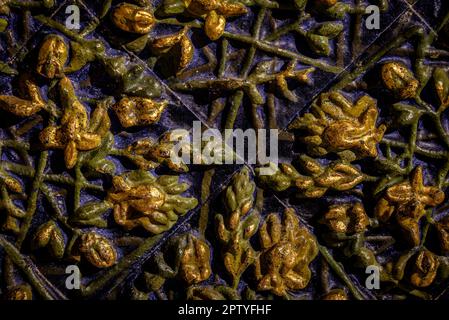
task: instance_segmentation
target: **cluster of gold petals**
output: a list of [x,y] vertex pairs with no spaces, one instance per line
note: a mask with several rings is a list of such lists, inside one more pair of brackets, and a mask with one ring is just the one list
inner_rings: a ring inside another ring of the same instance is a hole
[[398,98],[403,99],[413,98],[416,94],[420,83],[414,76],[412,72],[401,62],[387,62],[382,67],[382,79],[385,86],[395,94]]
[[183,70],[189,65],[193,58],[194,54],[194,47],[192,42],[187,33],[190,28],[186,27],[178,33],[154,39],[151,44],[152,51],[156,54],[159,55],[165,54],[169,52],[173,52],[175,56],[179,59],[179,65],[177,66],[178,72]]
[[256,263],[256,277],[258,281],[257,289],[263,291],[268,290],[279,296],[283,296],[289,291],[295,291],[305,288],[309,283],[311,276],[309,265],[314,259],[318,252],[318,248],[316,240],[306,228],[299,225],[299,221],[293,209],[287,209],[284,214],[282,224],[277,214],[270,214],[266,219],[260,230],[260,238],[262,251]]
[[21,89],[22,98],[14,96],[0,95],[0,109],[1,109],[20,117],[27,117],[32,115],[40,111],[46,104],[41,95],[40,89],[29,75],[22,75],[19,80]]
[[161,164],[165,165],[170,169],[177,172],[188,172],[188,167],[181,161],[177,162],[172,160],[173,159],[172,154],[175,149],[175,145],[178,140],[173,132],[167,132],[160,137],[158,141],[154,141],[153,139],[149,138],[138,140],[126,148],[125,151],[128,157],[141,169],[147,170],[156,168]]
[[150,32],[154,26],[156,22],[156,20],[152,12],[146,9],[133,4],[126,3],[122,3],[113,10],[112,15],[112,20],[115,25],[120,29],[127,32],[138,34],[146,34]]
[[115,249],[112,245],[110,241],[105,237],[93,232],[82,234],[79,250],[84,256],[89,263],[98,268],[105,268],[110,267],[116,263],[117,258],[117,254]]
[[416,255],[416,259],[413,266],[413,271],[411,275],[410,281],[414,286],[419,287],[427,287],[432,284],[437,274],[439,266],[439,261],[437,257],[431,252],[427,250],[423,250]]
[[77,98],[71,81],[66,76],[59,81],[59,89],[62,103],[64,104],[64,112],[59,125],[50,125],[41,132],[39,138],[44,147],[48,149],[64,149],[64,158],[67,169],[73,168],[77,162],[79,151],[87,151],[95,149],[100,146],[102,139],[110,129],[110,120],[106,108],[99,106],[94,111],[90,121],[85,108]]
[[438,232],[438,235],[440,242],[441,247],[444,253],[449,252],[449,216],[446,216],[435,224]]
[[425,186],[423,182],[423,172],[422,167],[418,166],[414,171],[409,180],[392,186],[387,189],[384,196],[378,202],[375,209],[375,213],[378,219],[383,222],[387,221],[394,214],[397,221],[404,233],[409,243],[414,246],[418,245],[420,241],[420,234],[419,221],[424,214],[427,207],[435,207],[443,202],[445,195],[438,187],[432,186]]
[[181,277],[188,285],[197,284],[209,278],[211,274],[210,255],[210,248],[206,242],[198,238],[191,235],[188,235],[185,240],[185,242],[181,256],[180,263],[180,268],[179,272]]
[[166,100],[158,102],[148,98],[136,97],[125,97],[113,106],[113,108],[122,126],[126,128],[137,126],[151,125],[159,121],[162,114],[168,104]]
[[324,217],[323,222],[332,232],[349,234],[358,233],[365,231],[370,222],[368,217],[362,204],[360,203],[356,203],[354,204],[341,204],[335,205],[330,207],[328,211]]
[[349,300],[345,291],[341,289],[334,289],[330,291],[322,297],[322,300]]
[[378,117],[378,111],[375,100],[367,95],[363,96],[354,104],[338,92],[322,93],[319,98],[313,103],[310,113],[306,113],[303,117],[298,118],[291,126],[292,129],[301,129],[307,132],[307,136],[301,139],[307,146],[311,155],[322,156],[332,152],[339,152],[350,150],[360,157],[377,157],[377,145],[381,140],[386,129],[385,125],[376,126],[376,122]]
[[159,234],[171,228],[178,218],[178,216],[184,214],[195,207],[198,203],[197,199],[179,196],[190,187],[186,183],[178,184],[178,177],[174,176],[162,176],[157,179],[143,171],[129,172],[113,178],[113,189],[108,193],[107,200],[114,204],[114,218],[116,223],[129,230],[139,226],[154,234]]

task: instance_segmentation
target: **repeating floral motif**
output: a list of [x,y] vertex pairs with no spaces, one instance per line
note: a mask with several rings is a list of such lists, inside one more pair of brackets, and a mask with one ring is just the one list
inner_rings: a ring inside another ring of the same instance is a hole
[[[445,299],[449,275],[449,219],[447,203],[449,130],[447,122],[449,82],[446,38],[449,7],[437,0],[431,13],[428,1],[308,0],[275,1],[269,0],[105,0],[5,1],[0,3],[0,277],[0,298],[11,300],[52,299],[191,299],[196,300],[321,299],[325,300],[372,299]],[[262,176],[257,165],[216,166],[175,163],[169,158],[173,143],[168,137],[175,129],[191,129],[194,119],[219,130],[233,128],[280,129],[281,159],[273,176]],[[75,264],[81,271],[81,288],[75,292],[64,287],[65,267]],[[67,29],[65,7],[73,3],[81,9],[81,29]],[[366,29],[366,7],[373,4],[380,8],[381,30]],[[378,267],[381,282],[378,291],[364,287],[367,267]]]

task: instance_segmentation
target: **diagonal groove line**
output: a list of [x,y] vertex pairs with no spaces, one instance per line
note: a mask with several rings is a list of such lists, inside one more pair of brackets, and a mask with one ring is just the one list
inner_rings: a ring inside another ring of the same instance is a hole
[[411,4],[405,0],[402,0],[408,7],[413,13],[415,15],[431,30],[431,32],[437,35],[438,33],[428,22],[421,14],[421,13],[417,11],[414,7],[414,5],[420,1],[421,0],[419,0],[413,4]]
[[[13,63],[13,62],[18,55],[29,43],[41,30],[45,28],[45,25],[41,23],[38,29],[26,39],[24,41],[20,47],[18,49],[15,55],[14,55],[7,60],[6,63],[9,64]],[[70,1],[71,0],[65,0],[59,7],[55,9],[49,17],[52,18],[60,11],[62,7],[66,5],[66,3]]]
[[288,123],[282,130],[284,131],[288,131],[288,128],[293,121],[307,109],[309,108],[312,103],[319,95],[327,90],[337,83],[341,76],[345,74],[349,71],[357,67],[357,63],[363,61],[362,57],[365,52],[369,51],[379,39],[383,34],[390,30],[395,23],[406,14],[407,14],[408,10],[406,9],[391,22],[382,32],[378,34],[376,38],[364,48],[363,52],[361,53],[355,58],[338,74],[324,87],[317,92],[311,99],[309,99],[307,103],[305,103],[303,108],[296,113]]

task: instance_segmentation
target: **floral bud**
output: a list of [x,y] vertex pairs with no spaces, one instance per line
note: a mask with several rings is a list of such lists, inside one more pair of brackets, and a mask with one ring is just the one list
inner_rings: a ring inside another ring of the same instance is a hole
[[404,99],[411,98],[415,96],[419,85],[419,80],[415,79],[412,73],[403,63],[397,62],[390,62],[382,65],[382,79],[384,84],[387,88],[395,93],[399,98]]
[[37,73],[45,77],[50,79],[63,77],[63,72],[64,66],[68,58],[68,50],[66,45],[62,37],[57,35],[48,35],[45,39],[39,51],[38,57],[37,68]]
[[96,267],[101,268],[106,268],[114,265],[117,259],[117,255],[115,250],[109,240],[102,236],[92,232],[83,235],[81,238],[80,252],[84,254],[84,256],[90,263]]
[[414,271],[411,276],[411,283],[418,287],[426,287],[430,285],[434,280],[437,274],[438,269],[439,265],[439,262],[436,256],[428,250],[425,250],[420,252],[416,258],[414,267]]
[[9,300],[15,300],[19,301],[26,300],[32,300],[32,292],[31,287],[27,284],[21,284],[23,285],[18,285],[14,287],[7,291],[6,295],[6,299]]
[[123,3],[113,10],[112,19],[115,25],[120,29],[124,31],[139,34],[145,34],[149,33],[155,24],[155,19],[152,13],[138,6],[131,4],[127,3]]
[[328,8],[333,6],[339,1],[337,0],[315,0],[314,3],[319,6],[326,8]]

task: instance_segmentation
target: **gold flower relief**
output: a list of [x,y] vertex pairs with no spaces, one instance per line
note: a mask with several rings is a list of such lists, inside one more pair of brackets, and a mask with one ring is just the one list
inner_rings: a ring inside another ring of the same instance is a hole
[[318,246],[316,240],[308,230],[299,224],[299,220],[296,216],[294,210],[290,208],[285,210],[282,223],[277,214],[270,214],[266,219],[260,229],[260,239],[262,250],[256,262],[256,277],[258,282],[257,289],[263,291],[269,290],[274,294],[280,296],[286,295],[287,291],[296,291],[305,288],[309,283],[311,276],[309,265],[318,254]]
[[172,170],[176,172],[188,172],[188,166],[183,162],[176,163],[172,161],[172,154],[176,143],[176,135],[172,132],[166,132],[156,141],[149,138],[139,140],[128,146],[124,151],[124,155],[137,165],[141,169],[149,170],[157,167],[162,164],[165,165]]
[[254,263],[256,257],[256,253],[250,241],[258,229],[260,219],[258,214],[253,210],[254,198],[255,184],[250,178],[249,169],[246,167],[232,177],[231,183],[224,192],[223,201],[226,214],[217,214],[215,217],[217,237],[222,245],[222,254],[224,267],[231,279],[233,288],[237,288],[240,278],[247,268]]
[[147,9],[138,6],[133,4],[126,3],[122,3],[113,10],[112,15],[112,20],[117,27],[123,31],[138,34],[145,34],[149,33],[156,24],[156,20],[152,12]]
[[414,76],[412,72],[401,62],[387,62],[382,67],[382,79],[385,86],[396,96],[401,99],[406,99],[415,97],[420,83]]
[[183,15],[189,17],[204,19],[204,26],[203,28],[207,37],[213,41],[218,40],[224,33],[228,17],[229,18],[236,17],[244,15],[248,13],[247,7],[239,1],[229,0],[179,0],[169,1],[164,1],[159,11],[162,16],[170,16],[182,14]]
[[439,263],[438,258],[431,252],[427,250],[423,250],[418,253],[415,259],[411,276],[410,281],[414,286],[419,287],[426,287],[432,284],[437,274]]
[[191,235],[188,235],[182,250],[180,270],[180,277],[188,284],[195,284],[203,281],[209,278],[211,274],[210,259],[210,250],[208,245],[203,241],[196,238]]
[[204,29],[206,34],[210,40],[214,41],[220,38],[224,32],[227,18],[243,15],[248,12],[247,8],[242,4],[238,2],[223,0],[185,0],[186,11],[191,16],[205,19]]
[[360,203],[353,204],[343,204],[335,205],[331,206],[324,216],[322,223],[326,225],[332,232],[338,233],[351,234],[364,232],[370,223],[369,217],[368,217],[362,204]]
[[334,289],[330,291],[322,297],[322,300],[348,300],[347,294],[346,294],[344,290],[340,289]]
[[173,267],[166,261],[162,252],[157,255],[155,259],[158,269],[158,276],[162,276],[164,278],[172,278],[176,277],[182,280],[189,286],[197,284],[208,279],[212,273],[210,261],[211,257],[209,245],[203,240],[195,235],[186,233],[175,237],[170,240],[167,249],[163,252],[173,253],[174,259]]
[[64,76],[64,67],[67,61],[68,57],[68,49],[62,37],[57,35],[52,34],[47,36],[41,46],[39,51],[36,70],[38,74],[49,79],[60,78]]
[[189,28],[185,26],[182,30],[175,34],[170,35],[154,39],[151,43],[151,48],[153,53],[159,56],[165,55],[169,57],[173,57],[175,59],[170,59],[170,63],[174,60],[178,61],[178,64],[175,69],[176,69],[178,74],[182,71],[189,65],[193,58],[194,54],[194,47],[192,42],[188,35]]
[[308,134],[300,139],[307,145],[310,154],[316,156],[322,156],[332,152],[336,153],[348,150],[351,151],[360,158],[377,156],[377,145],[381,140],[386,129],[385,125],[376,126],[376,122],[378,117],[378,111],[375,100],[367,95],[363,96],[354,104],[351,102],[339,92],[330,92],[321,94],[319,98],[314,102],[311,108],[311,112],[295,120],[290,127],[292,129],[302,129]]
[[165,100],[158,102],[148,98],[134,97],[124,97],[117,103],[112,108],[115,112],[122,126],[126,128],[137,126],[151,125],[159,121],[163,112],[167,106],[168,102]]
[[421,249],[417,251],[411,251],[402,255],[397,261],[395,265],[394,272],[396,279],[401,280],[405,280],[415,287],[420,288],[428,287],[433,284],[437,277],[440,267],[441,267],[440,258],[430,251],[426,249]]
[[156,178],[148,172],[139,170],[126,173],[113,178],[113,189],[108,193],[107,200],[113,204],[114,218],[116,223],[129,230],[139,226],[153,234],[159,234],[171,228],[175,223],[180,215],[183,215],[197,206],[198,202],[196,198],[190,198],[181,196],[190,186],[186,183],[178,183],[178,176],[163,176]]
[[20,87],[20,93],[21,97],[12,96],[4,95],[0,95],[0,109],[1,109],[20,117],[27,117],[32,115],[38,112],[44,108],[46,104],[42,97],[40,90],[35,81],[29,74],[22,74],[19,79]]
[[59,90],[61,97],[61,102],[64,108],[63,114],[59,125],[55,124],[51,124],[40,133],[39,138],[44,147],[48,149],[64,149],[64,160],[67,168],[71,169],[77,164],[79,151],[87,151],[95,149],[99,147],[103,138],[109,130],[110,126],[110,120],[107,112],[107,108],[104,104],[99,104],[93,113],[89,122],[87,113],[85,108],[75,95],[75,91],[71,82],[66,76],[59,83]]
[[117,254],[115,249],[107,238],[94,232],[90,232],[82,235],[80,241],[79,250],[87,261],[94,266],[98,268],[105,268],[110,267],[116,263],[117,259]]
[[314,198],[320,198],[329,190],[344,191],[352,189],[360,183],[364,181],[364,175],[357,167],[344,161],[336,161],[326,166],[322,165],[319,161],[305,155],[300,156],[300,168],[305,172],[301,175],[292,165],[286,164],[280,164],[276,172],[272,175],[258,176],[261,183],[276,191],[283,191],[291,187],[295,187],[298,191],[297,194],[299,197]]
[[386,190],[384,195],[378,202],[375,209],[375,214],[380,221],[385,222],[389,220],[393,215],[404,234],[406,239],[410,245],[414,246],[419,245],[421,237],[419,223],[420,219],[424,216],[427,208],[435,207],[443,202],[445,195],[437,186],[426,186],[423,182],[423,172],[422,167],[418,166],[413,172],[409,180],[393,185]]
[[441,248],[444,253],[448,253],[449,251],[449,216],[445,216],[445,217],[436,223],[436,228],[437,230]]

